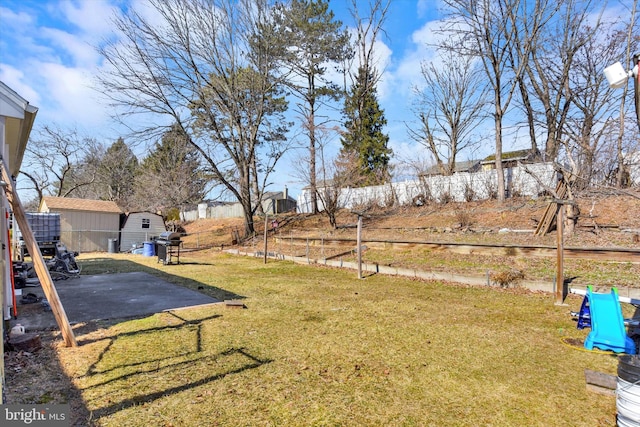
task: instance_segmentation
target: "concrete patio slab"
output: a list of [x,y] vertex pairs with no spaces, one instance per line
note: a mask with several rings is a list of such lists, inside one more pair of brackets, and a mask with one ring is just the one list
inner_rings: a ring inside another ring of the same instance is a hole
[[[168,310],[221,302],[216,299],[193,290],[172,284],[148,273],[138,272],[86,276],[54,282],[55,286],[68,319],[71,324],[93,320],[115,319],[148,315]],[[40,302],[29,304],[22,304],[18,295],[18,318],[11,321],[12,326],[19,323],[31,331],[58,327],[53,314]],[[44,292],[40,286],[22,288],[22,296],[31,293],[44,298]]]

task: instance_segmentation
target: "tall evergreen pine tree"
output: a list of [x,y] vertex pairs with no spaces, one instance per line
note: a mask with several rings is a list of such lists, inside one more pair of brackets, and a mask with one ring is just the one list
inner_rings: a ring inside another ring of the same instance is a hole
[[357,186],[377,185],[389,181],[390,177],[389,163],[392,151],[388,146],[389,137],[382,131],[387,122],[377,100],[374,74],[363,67],[359,67],[356,83],[350,89],[345,100],[344,114],[346,119],[344,124],[346,131],[341,140],[342,144],[341,157],[350,157],[349,154],[358,159],[359,182],[352,184]]

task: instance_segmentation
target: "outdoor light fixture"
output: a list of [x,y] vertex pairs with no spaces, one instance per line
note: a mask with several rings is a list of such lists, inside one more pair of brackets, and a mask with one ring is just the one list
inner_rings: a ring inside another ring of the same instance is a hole
[[636,114],[639,130],[640,128],[640,70],[639,72],[640,64],[640,53],[638,53],[633,56],[632,63],[632,69],[627,72],[619,61],[609,67],[605,68],[604,73],[607,80],[611,88],[618,89],[624,87],[630,77],[633,78],[634,84],[634,95]]
[[[611,88],[619,89],[623,87],[627,82],[628,78],[633,75],[633,71],[625,71],[625,70],[620,62],[616,62],[616,63],[604,69],[605,78],[606,77]],[[637,72],[637,66],[636,69]]]

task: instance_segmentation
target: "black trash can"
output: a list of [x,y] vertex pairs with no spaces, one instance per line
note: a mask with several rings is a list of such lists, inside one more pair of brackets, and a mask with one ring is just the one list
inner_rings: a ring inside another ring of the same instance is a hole
[[118,239],[113,238],[109,238],[111,239],[108,239],[108,253],[116,253],[117,251],[117,247]]

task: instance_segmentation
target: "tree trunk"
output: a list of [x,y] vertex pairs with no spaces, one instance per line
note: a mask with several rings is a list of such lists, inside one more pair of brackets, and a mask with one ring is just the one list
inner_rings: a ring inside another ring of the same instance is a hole
[[253,236],[255,234],[255,230],[254,226],[253,217],[250,212],[251,211],[246,209],[244,210],[245,234],[245,238]]
[[244,237],[246,238],[250,237],[254,235],[255,231],[253,220],[253,212],[254,212],[251,199],[251,194],[250,179],[246,172],[247,171],[240,171],[239,181],[240,185],[240,200],[243,207],[244,216],[245,220],[245,233]]
[[545,161],[554,160],[557,156],[559,147],[557,139],[555,137],[555,130],[548,129],[547,139],[545,146]]
[[311,99],[309,102],[310,111],[308,121],[309,143],[309,166],[310,168],[309,173],[311,192],[311,210],[313,214],[319,213],[318,204],[316,174],[316,152],[315,129],[315,100]]
[[625,100],[627,92],[626,87],[625,87],[622,98],[620,107],[619,118],[619,132],[616,145],[616,156],[618,164],[618,168],[616,176],[616,188],[623,188],[625,167],[624,162],[623,143],[623,139],[625,127],[625,115],[624,111],[625,105]]
[[526,114],[529,133],[531,144],[531,151],[532,155],[538,157],[539,153],[537,143],[535,132],[535,122],[533,114],[533,109],[530,101],[529,94],[525,85],[522,79],[519,79],[519,84],[518,84],[525,109]]
[[258,175],[256,161],[255,156],[251,162],[252,180],[251,178],[252,191],[256,198],[256,208],[255,213],[259,216],[263,216],[264,212],[262,204],[262,200],[259,187],[258,180]]
[[570,205],[570,204],[566,206],[566,211],[565,234],[570,235],[574,233],[577,224],[580,211],[577,205]]
[[497,198],[500,202],[505,200],[505,188],[504,173],[502,161],[502,115],[498,112],[496,112],[495,121],[496,140],[495,144],[495,163],[497,178]]

